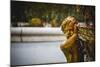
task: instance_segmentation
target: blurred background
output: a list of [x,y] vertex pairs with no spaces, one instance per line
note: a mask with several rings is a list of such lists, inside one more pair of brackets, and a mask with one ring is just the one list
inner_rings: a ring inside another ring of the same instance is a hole
[[48,3],[41,3],[31,2],[15,1],[11,1],[11,26],[14,27],[21,27],[19,26],[24,27],[60,27],[61,24],[65,17],[66,18],[68,16],[75,16],[76,19],[81,23],[86,23],[87,25],[91,25],[95,26],[95,6],[78,5],[64,4],[59,4],[61,5],[53,3],[52,4]]

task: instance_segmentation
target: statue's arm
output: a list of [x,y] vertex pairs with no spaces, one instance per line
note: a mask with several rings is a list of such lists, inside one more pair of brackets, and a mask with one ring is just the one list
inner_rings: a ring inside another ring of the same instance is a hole
[[60,48],[62,49],[63,48],[67,48],[73,45],[75,42],[77,38],[77,34],[75,32],[70,38],[65,41],[63,41],[65,42],[61,44]]

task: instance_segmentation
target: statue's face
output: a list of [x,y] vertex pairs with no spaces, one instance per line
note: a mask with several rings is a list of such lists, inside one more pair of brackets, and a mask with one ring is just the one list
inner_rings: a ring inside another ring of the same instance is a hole
[[67,38],[71,37],[74,33],[74,29],[76,25],[77,24],[78,24],[77,20],[73,17],[70,16],[66,18],[65,19],[62,24],[62,30]]
[[67,38],[67,39],[72,36],[74,32],[72,31],[74,30],[68,30],[65,34]]
[[65,27],[66,33],[65,34],[67,38],[71,37],[73,35],[74,31],[74,25],[77,23],[74,22],[70,22],[66,27],[66,29]]

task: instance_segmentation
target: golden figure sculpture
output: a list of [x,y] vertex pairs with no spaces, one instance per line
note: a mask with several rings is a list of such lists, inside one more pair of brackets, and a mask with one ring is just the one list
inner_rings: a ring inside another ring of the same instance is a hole
[[95,59],[95,32],[94,28],[91,28],[87,26],[88,27],[81,27],[77,26],[78,24],[77,19],[76,21],[75,17],[71,16],[67,16],[69,17],[65,18],[61,25],[61,29],[65,36],[66,36],[66,40],[62,43],[60,47],[65,56],[68,63],[75,62],[79,62],[90,61],[94,61]]
[[62,43],[60,47],[64,54],[68,63],[73,62],[78,62],[79,60],[78,48],[77,44],[78,32],[77,26],[78,22],[77,21],[74,17],[70,16],[66,17],[68,18],[65,18],[61,25],[61,29],[66,37],[66,40]]

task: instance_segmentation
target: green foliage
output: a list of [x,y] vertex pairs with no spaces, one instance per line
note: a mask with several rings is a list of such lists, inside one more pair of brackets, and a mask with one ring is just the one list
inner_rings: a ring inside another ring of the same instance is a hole
[[41,20],[38,18],[33,18],[28,22],[30,22],[30,26],[42,26]]
[[[64,18],[70,15],[71,16],[75,16],[79,22],[86,22],[87,18],[89,20],[95,21],[94,20],[93,18],[88,18],[87,14],[86,14],[88,11],[89,17],[91,17],[95,16],[95,10],[93,6],[76,5],[62,4],[57,4],[43,3],[29,2],[23,2],[15,1],[11,3],[11,13],[12,11],[11,17],[12,15],[11,20],[13,22],[28,22],[30,19],[35,18],[39,18],[43,21],[51,23],[52,20],[55,20],[56,21],[58,25],[56,26],[60,26],[60,25]],[[15,20],[16,17],[17,20]],[[13,17],[14,15],[14,18]]]

